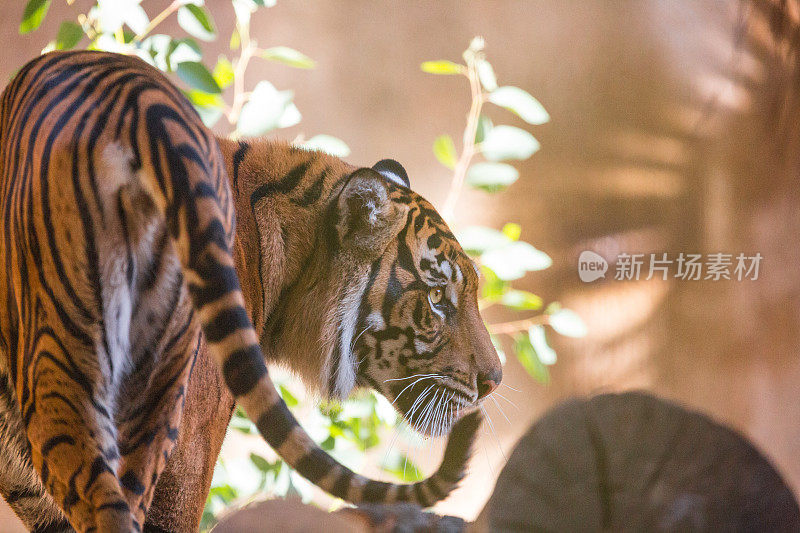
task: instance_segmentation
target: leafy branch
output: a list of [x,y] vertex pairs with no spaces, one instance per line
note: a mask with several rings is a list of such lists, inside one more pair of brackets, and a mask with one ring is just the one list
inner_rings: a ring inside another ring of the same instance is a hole
[[[258,9],[275,5],[275,0],[230,0],[235,16],[235,28],[231,36],[229,48],[237,57],[219,56],[212,71],[204,64],[202,50],[197,41],[212,41],[219,37],[214,19],[202,0],[174,0],[151,19],[141,4],[141,0],[97,0],[87,12],[77,14],[74,20],[62,21],[56,36],[42,52],[73,49],[84,43],[87,49],[111,51],[136,56],[168,74],[175,74],[185,87],[184,93],[194,105],[206,125],[213,128],[223,116],[232,130],[231,138],[254,137],[298,124],[302,117],[293,100],[293,91],[278,90],[269,81],[260,81],[251,91],[245,88],[245,73],[254,58],[277,62],[293,68],[312,69],[316,63],[303,53],[285,46],[262,47],[251,37],[250,26],[251,17]],[[22,35],[37,29],[46,17],[52,0],[28,0],[19,29]],[[342,157],[350,153],[349,147],[342,141],[329,135],[317,135],[306,141],[297,143],[309,149],[317,149]],[[186,36],[180,38],[156,32],[164,22],[174,16]],[[226,102],[225,91],[229,88],[230,97]]]
[[[433,151],[440,163],[453,172],[442,212],[444,218],[451,220],[464,187],[468,186],[491,193],[503,191],[519,179],[518,169],[502,161],[527,159],[539,150],[540,144],[527,130],[507,125],[495,126],[484,112],[485,104],[490,103],[513,112],[528,124],[536,126],[548,122],[550,117],[542,105],[523,89],[511,86],[498,87],[495,71],[486,57],[484,39],[476,36],[463,54],[464,65],[447,60],[427,61],[421,65],[422,70],[432,74],[465,76],[468,80],[471,98],[460,154],[456,151],[455,143],[449,135],[441,135],[434,141]],[[486,227],[472,226],[456,231],[459,241],[481,267],[483,280],[479,305],[482,311],[497,304],[515,312],[538,312],[535,315],[487,326],[499,351],[502,355],[501,335],[512,340],[515,355],[532,376],[543,382],[549,380],[547,367],[556,361],[555,353],[547,343],[544,326],[549,326],[562,335],[583,336],[587,331],[577,314],[554,303],[545,308],[542,298],[530,292],[513,288],[511,282],[520,279],[529,272],[547,269],[552,263],[550,256],[519,239],[522,229],[517,223],[508,223],[499,231]],[[479,155],[484,161],[473,163]]]

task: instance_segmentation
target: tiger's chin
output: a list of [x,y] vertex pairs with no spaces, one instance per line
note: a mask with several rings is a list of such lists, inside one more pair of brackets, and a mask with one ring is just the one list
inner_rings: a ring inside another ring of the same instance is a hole
[[459,393],[454,393],[445,389],[435,394],[421,395],[407,402],[403,402],[401,405],[395,404],[398,411],[415,432],[427,438],[434,438],[448,435],[455,424],[462,416],[472,411],[478,405]]

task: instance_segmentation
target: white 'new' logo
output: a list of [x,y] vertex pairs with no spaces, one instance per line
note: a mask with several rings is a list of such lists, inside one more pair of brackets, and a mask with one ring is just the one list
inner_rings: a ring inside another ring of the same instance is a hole
[[578,260],[578,273],[582,282],[592,282],[600,278],[605,278],[605,274],[608,269],[608,263],[602,256],[592,251],[587,250],[581,253]]

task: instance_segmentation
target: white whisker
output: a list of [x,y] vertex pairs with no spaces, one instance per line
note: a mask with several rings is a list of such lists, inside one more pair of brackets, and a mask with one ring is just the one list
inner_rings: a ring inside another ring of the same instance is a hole
[[[494,473],[490,458],[489,459],[488,448],[487,450],[485,439],[481,439],[485,457],[486,457],[487,462],[487,466],[489,470],[493,477]],[[481,430],[482,434],[486,435],[487,434],[485,430],[481,426]]]
[[510,405],[518,411],[520,410],[518,406],[515,403],[496,391],[491,394],[495,395],[509,403]]
[[493,422],[490,416],[482,404],[480,408],[486,418],[488,424],[492,435],[501,454],[507,463],[507,459],[496,433]]
[[390,453],[396,442],[399,435],[399,427],[395,426],[392,437],[383,460],[383,462],[385,465],[388,461]]
[[436,384],[432,384],[419,395],[413,404],[405,418],[410,421],[413,415],[416,410],[421,404],[422,399],[434,388]]
[[412,387],[417,383],[425,379],[431,379],[431,376],[436,376],[434,375],[426,375],[422,377],[421,377],[409,385],[406,386],[397,396],[392,402],[393,406],[399,399],[406,390]]
[[455,395],[455,392],[451,392],[451,395],[447,399],[444,405],[440,421],[440,436],[445,435],[445,430],[449,430],[451,423],[452,419],[450,413],[452,410],[452,401]]
[[496,407],[501,414],[506,420],[509,425],[511,425],[511,422],[502,409],[498,401],[491,395],[489,395],[489,396],[496,406]]
[[356,343],[361,336],[371,328],[372,327],[368,325],[351,341],[350,346],[350,348],[351,354],[354,349]]
[[505,383],[501,383],[501,386],[504,386],[508,388],[513,391],[517,392],[521,392],[520,389],[517,389]]
[[443,394],[436,411],[433,423],[432,432],[433,436],[437,437],[441,435],[442,427],[442,418],[446,407],[446,403],[445,394]]
[[431,421],[431,417],[432,411],[436,403],[438,395],[441,390],[437,389],[434,393],[434,395],[426,407],[422,412],[421,415],[423,418],[421,422],[425,423],[421,425],[418,432],[424,435],[426,429]]
[[433,373],[428,374],[415,374],[407,377],[399,378],[392,378],[384,380],[383,383],[391,381],[401,381],[409,379],[412,379],[416,377],[438,377],[443,378],[442,374]]

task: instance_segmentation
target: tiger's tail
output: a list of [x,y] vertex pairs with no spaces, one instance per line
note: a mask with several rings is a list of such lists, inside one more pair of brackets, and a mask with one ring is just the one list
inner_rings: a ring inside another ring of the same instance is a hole
[[[119,60],[89,67],[119,72],[120,64],[143,75],[125,82],[141,84],[135,120],[130,121],[129,139],[140,180],[163,216],[184,271],[184,276],[210,352],[221,368],[227,386],[271,447],[301,475],[333,495],[353,503],[372,502],[414,502],[426,507],[447,496],[462,478],[481,419],[477,412],[464,416],[452,430],[440,467],[431,477],[411,485],[375,481],[358,475],[339,463],[314,443],[292,414],[271,381],[255,330],[248,315],[231,251],[234,239],[234,205],[219,146],[187,101],[159,72],[136,59],[118,56]],[[87,52],[63,55],[73,58]]]

